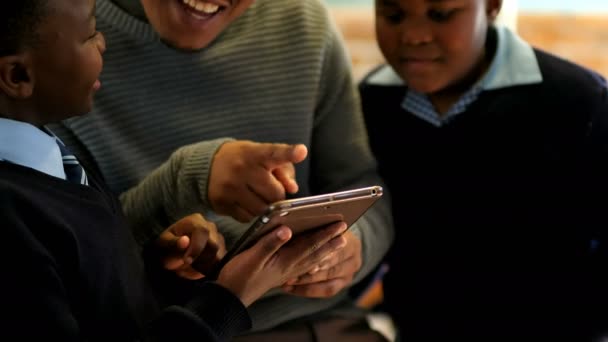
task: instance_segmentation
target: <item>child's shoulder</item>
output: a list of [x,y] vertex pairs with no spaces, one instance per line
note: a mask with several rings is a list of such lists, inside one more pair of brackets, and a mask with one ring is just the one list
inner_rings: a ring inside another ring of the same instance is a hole
[[594,70],[534,46],[534,50],[542,75],[544,84],[559,89],[572,93],[594,91],[603,91],[607,86],[606,78]]

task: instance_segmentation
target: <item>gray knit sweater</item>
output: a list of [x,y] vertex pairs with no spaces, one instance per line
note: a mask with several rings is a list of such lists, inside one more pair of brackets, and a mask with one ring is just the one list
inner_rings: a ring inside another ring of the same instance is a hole
[[[229,139],[246,139],[263,142],[304,143],[309,147],[309,158],[296,167],[301,196],[381,183],[370,152],[350,69],[350,63],[336,29],[330,21],[326,8],[319,0],[258,0],[208,47],[198,52],[187,53],[175,50],[163,44],[150,25],[138,18],[142,13],[138,0],[119,0],[128,13],[108,0],[97,0],[97,28],[105,34],[107,41],[101,91],[96,96],[95,108],[91,114],[65,122],[63,126],[52,127],[71,148],[92,158],[113,190],[120,194],[125,211],[140,241],[145,241],[159,231],[159,224],[151,221],[162,210],[173,220],[196,211],[215,221],[229,246],[247,226],[212,213],[207,202],[207,181],[210,163],[218,147]],[[322,312],[344,300],[346,293],[324,300],[288,296],[276,291],[269,294],[250,307],[254,330],[265,329],[294,318]],[[372,270],[387,250],[394,236],[387,195],[351,228],[362,239],[364,264],[356,278],[356,282]]]

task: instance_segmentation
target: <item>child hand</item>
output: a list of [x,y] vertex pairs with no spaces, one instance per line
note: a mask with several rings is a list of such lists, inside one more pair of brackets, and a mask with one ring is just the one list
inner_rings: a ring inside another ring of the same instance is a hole
[[231,261],[226,264],[220,273],[217,282],[231,291],[240,298],[244,305],[248,306],[263,295],[269,290],[280,286],[288,280],[309,270],[330,254],[343,247],[346,243],[341,234],[346,228],[346,224],[341,222],[292,238],[292,231],[287,226],[282,226],[262,237],[255,245],[234,257]]
[[161,233],[156,241],[155,246],[158,254],[165,269],[172,271],[184,278],[194,280],[202,278],[205,272],[208,272],[214,264],[220,260],[226,252],[225,244],[223,236],[219,233],[214,223],[206,220],[199,214],[193,214],[178,221]]

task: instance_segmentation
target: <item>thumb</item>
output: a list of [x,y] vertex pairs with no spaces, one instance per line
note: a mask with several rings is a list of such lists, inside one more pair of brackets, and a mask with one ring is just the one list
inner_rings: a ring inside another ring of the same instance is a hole
[[189,237],[185,236],[179,236],[168,230],[167,230],[160,234],[156,241],[156,246],[161,249],[165,251],[170,252],[178,251],[186,249],[188,246],[190,241]]
[[176,236],[174,240],[174,246],[177,251],[181,251],[186,249],[189,247],[190,243],[190,238],[187,236],[182,236],[178,237]]
[[290,144],[267,143],[262,145],[261,152],[261,163],[268,169],[272,169],[285,163],[294,163],[294,164],[302,162],[307,156],[308,152],[307,147],[303,144],[290,145]]
[[276,229],[262,237],[255,245],[250,248],[251,253],[253,254],[252,257],[263,261],[261,264],[265,264],[281,247],[291,239],[292,235],[291,229],[286,226],[281,226]]

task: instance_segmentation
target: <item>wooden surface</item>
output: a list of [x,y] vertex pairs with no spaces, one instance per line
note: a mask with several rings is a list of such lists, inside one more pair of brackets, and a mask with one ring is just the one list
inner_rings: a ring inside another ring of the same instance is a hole
[[[608,16],[589,16],[561,14],[550,15],[545,14],[520,14],[517,23],[518,33],[531,44],[593,69],[608,77]],[[355,76],[359,78],[383,59],[375,42],[373,12],[368,9],[331,8],[332,13],[339,27],[343,34],[352,60]]]

